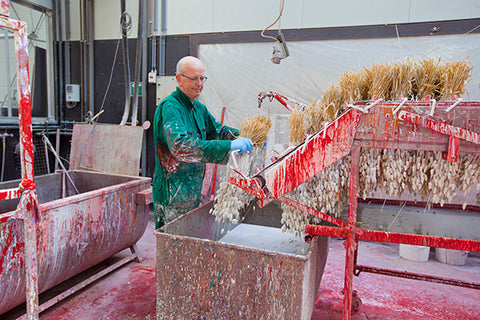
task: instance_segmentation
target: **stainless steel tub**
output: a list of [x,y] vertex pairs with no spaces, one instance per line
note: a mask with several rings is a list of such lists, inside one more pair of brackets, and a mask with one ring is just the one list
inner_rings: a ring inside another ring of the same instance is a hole
[[[255,246],[241,245],[221,242],[222,236],[229,230],[232,234],[238,225],[217,223],[209,212],[213,203],[209,203],[175,220],[156,231],[157,243],[156,305],[157,319],[253,319],[310,319],[326,261],[328,250],[328,237],[315,237],[304,253],[290,254],[274,250],[262,249]],[[244,222],[255,225],[280,226],[280,209],[273,203],[263,208],[254,210]],[[258,234],[258,242],[262,242],[262,234]]]
[[[37,227],[38,273],[38,282],[39,292],[43,292],[115,254],[135,244],[143,234],[147,225],[149,208],[147,202],[137,203],[137,195],[150,188],[150,178],[98,173],[77,170],[69,172],[80,193],[76,194],[70,183],[64,179],[62,172],[36,177],[37,192],[40,204],[40,215]],[[25,301],[24,236],[23,220],[15,218],[15,209],[20,199],[0,201],[0,315]],[[17,187],[20,181],[12,181],[0,184],[0,189],[4,189]]]

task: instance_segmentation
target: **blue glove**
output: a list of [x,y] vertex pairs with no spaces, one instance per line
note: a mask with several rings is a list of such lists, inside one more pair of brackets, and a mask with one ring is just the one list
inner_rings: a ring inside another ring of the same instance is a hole
[[246,151],[251,151],[253,147],[251,140],[243,137],[239,137],[231,142],[230,152],[231,151],[238,151],[240,154],[245,152]]

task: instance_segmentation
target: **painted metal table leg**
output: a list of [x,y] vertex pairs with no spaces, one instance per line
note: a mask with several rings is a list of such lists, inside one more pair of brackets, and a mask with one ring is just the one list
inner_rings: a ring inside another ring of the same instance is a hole
[[[351,320],[353,284],[353,278],[355,255],[357,244],[355,237],[355,233],[350,230],[347,234],[345,243],[346,251],[345,274],[344,285],[343,320]],[[351,151],[351,166],[350,179],[349,200],[348,223],[352,229],[356,224],[358,187],[359,175],[360,145],[358,142],[354,142]]]
[[133,257],[134,257],[133,260],[134,261],[141,264],[142,260],[138,253],[138,248],[136,244],[131,245],[129,248],[131,252]]
[[35,190],[26,190],[22,195],[18,208],[18,210],[23,211],[24,217],[24,232],[25,254],[26,300],[26,314],[28,320],[37,320],[39,316],[38,283],[37,256],[37,234],[36,230],[37,220],[36,208],[35,203],[37,202]]

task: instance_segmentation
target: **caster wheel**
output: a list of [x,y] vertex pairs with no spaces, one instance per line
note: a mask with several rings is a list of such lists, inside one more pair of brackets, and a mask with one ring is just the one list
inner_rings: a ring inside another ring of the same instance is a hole
[[362,305],[362,301],[359,297],[355,289],[352,294],[352,312],[357,312],[361,309]]

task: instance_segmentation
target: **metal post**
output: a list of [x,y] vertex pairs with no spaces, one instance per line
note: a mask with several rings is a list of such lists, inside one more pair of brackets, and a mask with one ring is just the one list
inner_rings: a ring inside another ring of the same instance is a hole
[[36,216],[35,203],[36,195],[35,190],[25,190],[22,194],[18,209],[19,210],[23,211],[24,217],[24,232],[25,254],[26,295],[27,315],[28,320],[38,319],[39,312],[38,289],[37,258],[37,237],[36,226],[37,222]]
[[165,37],[167,30],[167,17],[166,13],[167,9],[167,1],[165,0],[161,0],[161,25],[160,42],[159,46],[160,50],[159,54],[160,58],[159,69],[159,75],[163,76],[166,74],[165,61],[165,53],[166,49],[165,48],[166,46]]
[[[355,254],[357,245],[353,228],[347,234],[345,243],[346,251],[345,273],[344,286],[343,320],[350,320],[351,318],[352,303],[353,283],[353,277]],[[351,227],[355,227],[356,223],[357,209],[357,198],[358,192],[359,172],[360,150],[361,150],[359,142],[354,141],[352,146],[351,153],[350,185],[349,194],[349,200],[348,223]]]
[[38,319],[38,296],[37,271],[36,216],[35,212],[38,201],[35,190],[33,158],[33,147],[31,117],[30,90],[30,82],[28,68],[27,36],[25,23],[21,23],[15,33],[15,38],[17,65],[17,81],[19,89],[19,127],[21,146],[22,181],[21,184],[22,194],[17,211],[23,216],[24,220],[25,244],[25,261],[26,274],[25,272],[27,286],[26,290],[27,316],[28,320]]
[[[55,149],[57,154],[60,154],[60,139],[61,131],[59,127],[56,131],[56,147]],[[59,162],[57,157],[55,157],[54,171],[56,171],[59,167]]]
[[45,141],[44,143],[44,147],[46,163],[47,170],[47,174],[48,174],[52,173],[50,171],[50,166],[48,152],[48,147]]
[[6,77],[8,86],[7,89],[7,109],[8,114],[7,112],[8,117],[12,117],[12,109],[11,92],[10,63],[10,55],[9,50],[10,52],[9,45],[9,33],[7,29],[4,29],[5,50],[6,64]]
[[136,52],[136,56],[134,76],[135,85],[134,92],[132,114],[131,123],[132,127],[137,125],[138,107],[139,85],[141,73],[142,68],[141,67],[142,51],[143,47],[142,45],[144,34],[144,20],[145,0],[139,0],[139,11],[138,30]]
[[9,8],[9,1],[0,1],[1,12],[5,15],[0,16],[0,26],[14,31],[16,59],[16,68],[18,93],[18,106],[19,122],[20,146],[21,168],[22,180],[19,189],[22,192],[19,204],[17,208],[17,213],[24,221],[25,261],[26,293],[27,317],[30,320],[38,319],[38,285],[37,281],[38,277],[37,272],[37,242],[36,221],[38,218],[38,199],[35,190],[33,156],[33,147],[31,113],[30,79],[28,70],[28,49],[26,23],[25,22],[13,20],[8,18]]
[[81,84],[82,88],[81,107],[81,112],[82,122],[87,113],[86,108],[88,104],[88,92],[87,83],[88,85],[87,75],[88,71],[87,66],[87,39],[86,41],[87,33],[87,20],[86,16],[87,12],[86,7],[86,0],[79,1],[80,13],[80,18],[81,52],[80,56],[81,64]]
[[157,40],[156,38],[158,34],[158,0],[153,0],[153,7],[152,12],[153,10],[152,25],[151,41],[152,43],[152,69],[156,70],[157,66],[157,54],[156,50],[157,50],[156,44]]
[[94,83],[95,79],[94,68],[94,9],[93,0],[88,0],[87,5],[87,33],[88,59],[88,81],[87,79],[88,87],[88,110],[92,113],[90,114],[95,114],[94,105]]
[[[148,26],[148,13],[145,4],[143,12],[143,18],[144,26],[143,30],[142,47],[142,74],[143,90],[142,97],[141,120],[141,125],[147,120],[147,111],[148,91],[147,68],[147,64],[148,54],[147,50],[148,46],[148,32],[147,34]],[[146,132],[144,129],[143,135],[141,157],[141,176],[147,176],[147,149]]]
[[[54,72],[50,71],[54,69],[54,57],[53,50],[46,50],[46,54],[47,54],[46,58],[47,72],[46,71],[47,79],[47,116],[50,120],[55,118],[55,106],[54,87],[55,85]],[[46,40],[49,47],[53,48],[53,42],[54,36],[52,30],[53,30],[52,25],[52,13],[48,11],[45,15],[47,27],[47,38]]]

